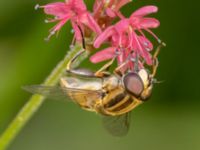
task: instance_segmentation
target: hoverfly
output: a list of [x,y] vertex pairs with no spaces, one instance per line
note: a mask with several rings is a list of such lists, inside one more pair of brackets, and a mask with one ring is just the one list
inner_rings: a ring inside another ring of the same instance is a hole
[[79,52],[75,57],[71,59],[67,66],[67,75],[61,78],[59,86],[49,86],[37,85],[27,86],[23,88],[32,93],[40,94],[50,98],[63,99],[70,99],[77,104],[82,108],[89,111],[95,112],[103,116],[103,123],[105,127],[112,135],[119,136],[125,135],[128,132],[130,120],[130,112],[139,105],[146,101],[150,96],[153,88],[154,78],[158,65],[157,55],[160,50],[161,44],[157,49],[153,56],[154,64],[152,68],[152,73],[148,73],[146,69],[142,69],[135,71],[130,71],[123,75],[117,74],[118,70],[120,66],[115,69],[114,74],[110,74],[104,70],[108,69],[114,61],[114,59],[109,62],[101,68],[101,69],[94,73],[86,69],[72,69],[72,65],[78,57],[84,53],[85,49]]

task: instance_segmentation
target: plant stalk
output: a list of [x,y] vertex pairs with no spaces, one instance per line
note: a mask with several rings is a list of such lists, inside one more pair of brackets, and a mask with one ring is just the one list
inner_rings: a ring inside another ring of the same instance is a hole
[[[0,150],[5,150],[14,139],[19,133],[21,130],[34,114],[40,107],[44,101],[45,99],[45,97],[41,95],[35,94],[31,96],[31,97],[29,100],[20,111],[1,136],[0,139]],[[82,46],[81,45],[77,45],[69,51],[63,60],[59,62],[57,66],[55,68],[46,79],[43,84],[43,85],[50,86],[56,85],[59,81],[60,77],[62,76],[65,71],[67,64],[73,56],[74,57],[82,48]],[[82,57],[81,59],[77,61],[80,65],[80,61],[84,60],[83,59]]]

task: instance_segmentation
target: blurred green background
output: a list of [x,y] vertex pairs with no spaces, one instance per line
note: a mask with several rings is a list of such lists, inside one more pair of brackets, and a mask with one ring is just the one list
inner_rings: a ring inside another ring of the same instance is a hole
[[[156,85],[151,100],[146,103],[132,112],[132,123],[128,136],[121,138],[111,137],[102,127],[100,117],[93,113],[84,111],[72,103],[65,103],[53,101],[46,101],[10,146],[8,150],[42,150],[46,149],[51,150],[61,149],[80,150],[84,149],[91,150],[100,150],[104,149],[117,150],[125,149],[128,150],[161,150],[200,150],[200,90],[199,86],[200,80],[199,58],[200,54],[199,46],[200,8],[199,10],[200,1],[164,0],[166,1],[148,0],[135,0],[130,4],[123,8],[123,12],[128,15],[134,10],[144,5],[153,4],[158,6],[160,10],[158,14],[153,15],[161,21],[161,28],[154,30],[157,35],[167,43],[167,47],[163,49],[159,56],[160,64],[157,76],[158,80],[164,80],[164,83]],[[22,85],[37,84],[41,83],[54,67],[65,55],[71,40],[70,27],[69,22],[61,31],[58,38],[52,37],[49,43],[43,40],[48,34],[48,29],[54,25],[44,23],[45,16],[41,10],[35,12],[34,7],[37,3],[44,4],[51,2],[46,0],[0,0],[0,135],[27,101],[31,95],[20,89]],[[90,9],[93,1],[86,0]]]

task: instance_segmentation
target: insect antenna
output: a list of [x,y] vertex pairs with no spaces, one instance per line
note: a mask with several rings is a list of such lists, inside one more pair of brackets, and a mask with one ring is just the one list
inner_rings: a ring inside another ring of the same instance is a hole
[[136,52],[135,63],[134,67],[134,71],[137,72],[139,71],[139,57],[138,52]]

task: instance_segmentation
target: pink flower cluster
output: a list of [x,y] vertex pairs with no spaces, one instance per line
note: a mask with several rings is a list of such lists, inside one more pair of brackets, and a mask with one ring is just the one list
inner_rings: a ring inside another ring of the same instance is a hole
[[[120,11],[121,7],[132,1],[130,0],[95,0],[93,8],[93,12],[89,12],[83,0],[65,0],[65,2],[58,2],[52,3],[42,6],[37,5],[36,8],[44,8],[44,12],[49,15],[53,15],[55,17],[46,21],[49,22],[59,22],[50,30],[50,34],[48,38],[56,32],[60,30],[63,25],[68,21],[70,21],[72,25],[73,29],[75,33],[75,37],[76,41],[81,42],[85,38],[90,36],[94,38],[93,45],[94,48],[100,48],[100,46],[107,43],[110,46],[96,53],[89,59],[94,63],[97,63],[111,59],[116,58],[119,66],[120,65],[125,63],[121,70],[123,72],[129,69],[133,69],[137,57],[138,61],[139,67],[143,67],[143,64],[152,65],[153,61],[152,60],[151,52],[153,49],[153,45],[150,40],[146,37],[144,31],[148,33],[154,37],[158,42],[161,42],[157,36],[150,29],[157,28],[160,24],[157,19],[151,17],[147,17],[147,15],[158,12],[158,8],[155,6],[151,6],[151,5],[140,8],[131,14],[131,16],[127,18]],[[117,22],[113,25],[113,21]]]

